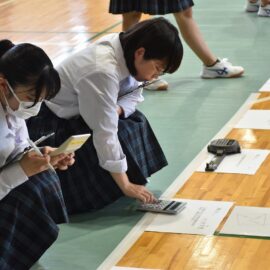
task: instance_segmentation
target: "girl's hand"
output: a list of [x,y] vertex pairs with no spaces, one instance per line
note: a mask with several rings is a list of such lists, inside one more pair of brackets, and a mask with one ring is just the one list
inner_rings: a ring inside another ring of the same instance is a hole
[[145,186],[141,185],[137,185],[130,182],[126,173],[116,173],[110,172],[112,176],[116,183],[122,191],[126,196],[138,199],[144,203],[153,203],[157,201],[157,200],[151,192],[147,190]]
[[22,159],[19,162],[20,165],[24,171],[27,176],[29,177],[33,175],[37,174],[48,169],[49,168],[48,165],[50,161],[50,157],[46,155],[45,156],[41,156],[34,152],[35,151],[30,151],[23,155]]
[[117,112],[120,117],[123,113],[123,111],[122,106],[121,108],[118,104],[117,107]]
[[135,198],[139,200],[144,203],[155,203],[157,200],[151,192],[147,190],[145,186],[139,185],[134,184],[129,182],[129,184],[124,186],[122,190],[125,195],[129,197]]
[[61,160],[57,163],[57,168],[60,170],[64,170],[68,169],[68,167],[73,165],[75,161],[74,156],[75,156],[74,153],[69,153],[71,154],[67,154],[65,158]]
[[[75,156],[74,153],[69,153],[71,154],[58,154],[60,155],[50,157],[50,162],[53,167],[60,170],[64,170],[68,169],[68,167],[73,165],[75,161],[74,156]],[[45,155],[48,155],[55,150],[57,149],[47,146],[43,148],[42,151]]]

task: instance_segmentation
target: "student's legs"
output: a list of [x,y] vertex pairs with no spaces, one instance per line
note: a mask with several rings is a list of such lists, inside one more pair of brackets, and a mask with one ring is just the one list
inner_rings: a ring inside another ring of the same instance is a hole
[[216,62],[217,58],[210,50],[207,45],[197,25],[192,16],[192,9],[191,7],[183,11],[176,13],[174,13],[175,18],[180,30],[181,34],[185,41],[193,51],[200,59],[206,66],[210,66],[214,64]]
[[55,174],[49,171],[45,171],[29,178],[26,182],[14,189],[5,197],[0,202],[0,269],[29,269],[42,255],[52,244],[57,238],[59,229],[56,224],[66,222],[68,219],[59,179]]
[[190,7],[185,10],[174,14],[176,20],[183,38],[196,55],[200,58],[204,65],[201,74],[201,78],[227,78],[238,77],[243,74],[244,70],[241,66],[234,66],[226,59],[219,59],[211,52],[203,38],[203,37],[197,25],[192,16],[192,8]]
[[123,19],[122,24],[122,30],[125,31],[132,26],[139,22],[141,18],[142,14],[141,12],[135,12],[135,11],[133,12],[123,13],[122,15]]

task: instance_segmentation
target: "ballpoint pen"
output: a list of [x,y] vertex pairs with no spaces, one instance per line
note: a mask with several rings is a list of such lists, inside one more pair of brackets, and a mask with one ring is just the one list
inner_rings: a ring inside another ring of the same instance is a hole
[[44,141],[55,134],[54,132],[51,133],[45,136],[43,136],[34,142],[35,145],[37,145]]
[[[27,138],[29,139],[27,139],[30,145],[34,150],[35,152],[41,156],[44,156],[40,150],[31,139]],[[51,170],[55,173],[57,174],[55,170],[51,164],[49,162],[48,165],[50,169]]]
[[[20,152],[14,157],[1,167],[0,166],[0,171],[2,170],[9,165],[15,161],[20,159],[23,155],[24,154],[30,151],[32,148],[33,147],[31,143],[30,146],[26,147],[23,151]],[[47,135],[43,136],[34,142],[31,142],[36,146],[47,139],[55,134],[54,132],[52,133],[51,133]]]

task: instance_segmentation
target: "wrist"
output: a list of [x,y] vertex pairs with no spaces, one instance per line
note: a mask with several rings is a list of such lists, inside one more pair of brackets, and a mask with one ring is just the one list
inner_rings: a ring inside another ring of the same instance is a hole
[[119,187],[121,190],[122,188],[122,190],[127,188],[127,187],[130,183],[128,177],[126,173],[116,173],[110,172],[111,175],[116,183]]

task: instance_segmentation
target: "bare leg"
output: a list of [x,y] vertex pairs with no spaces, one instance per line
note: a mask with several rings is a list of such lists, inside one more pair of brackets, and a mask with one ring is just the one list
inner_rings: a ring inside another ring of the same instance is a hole
[[217,60],[217,57],[211,52],[203,38],[203,37],[197,25],[192,16],[192,9],[191,7],[181,12],[175,13],[174,15],[182,36],[187,44],[206,66],[210,66],[214,64]]
[[122,15],[123,19],[122,26],[123,31],[125,31],[132,26],[139,22],[142,15],[142,13],[138,12],[130,12],[126,13],[123,13]]

